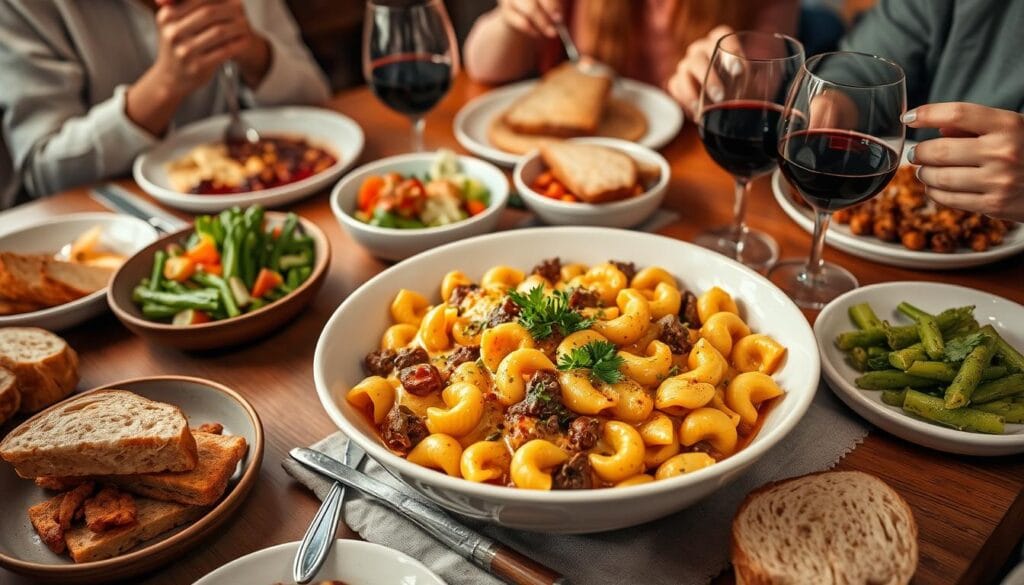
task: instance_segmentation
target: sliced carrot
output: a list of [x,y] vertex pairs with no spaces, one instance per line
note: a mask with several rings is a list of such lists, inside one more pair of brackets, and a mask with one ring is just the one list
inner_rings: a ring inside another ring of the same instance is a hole
[[377,176],[371,176],[364,180],[359,189],[357,201],[357,206],[359,210],[367,213],[371,213],[380,195],[380,193],[385,184],[384,178]]
[[279,238],[282,232],[282,226],[279,225],[274,228],[273,227],[272,235],[275,240]]
[[485,211],[487,207],[483,202],[476,200],[468,200],[466,203],[467,210],[471,216],[477,215]]
[[551,184],[554,179],[553,174],[549,171],[545,171],[539,175],[536,179],[534,183],[534,187],[538,190],[542,190],[547,188]]
[[262,267],[255,281],[250,295],[255,298],[259,298],[277,287],[283,282],[283,278],[280,273]]
[[185,255],[197,263],[202,264],[215,264],[220,263],[220,254],[217,248],[214,238],[208,234],[203,233],[198,235],[198,239],[195,245],[194,245],[186,251]]
[[203,263],[197,263],[197,269],[209,274],[220,276],[223,274],[223,268],[222,264],[218,263],[207,264]]
[[564,186],[559,182],[553,180],[548,186],[544,193],[548,197],[558,199],[565,195],[566,191]]
[[204,323],[211,321],[210,315],[198,309],[186,309],[176,314],[173,319],[173,324],[181,326],[188,325],[192,325]]
[[196,267],[196,263],[190,258],[186,256],[180,256],[176,257],[171,257],[166,260],[163,274],[165,278],[178,282],[183,282],[192,276]]
[[561,201],[574,203],[579,201],[578,198],[571,194],[564,194],[560,199]]

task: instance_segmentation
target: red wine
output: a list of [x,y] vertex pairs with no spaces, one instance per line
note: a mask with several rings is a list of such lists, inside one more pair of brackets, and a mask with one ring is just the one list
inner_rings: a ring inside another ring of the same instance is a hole
[[775,103],[749,100],[736,100],[713,105],[704,109],[699,126],[699,133],[706,149],[715,162],[736,177],[750,178],[768,172],[775,166],[777,158],[777,129],[779,120],[783,112],[783,107]]
[[874,196],[888,184],[896,172],[900,157],[896,151],[882,142],[866,135],[848,131],[828,130],[810,130],[797,132],[786,136],[780,141],[780,167],[783,173],[811,205],[822,210],[833,211],[846,208],[864,201]]
[[402,54],[388,57],[375,61],[372,66],[370,85],[374,94],[392,109],[407,115],[418,116],[430,111],[449,90],[451,82],[451,63],[437,60],[436,56],[421,54]]

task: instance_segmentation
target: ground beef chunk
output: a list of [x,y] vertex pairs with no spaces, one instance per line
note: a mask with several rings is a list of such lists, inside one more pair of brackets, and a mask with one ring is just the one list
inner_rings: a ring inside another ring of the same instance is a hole
[[368,353],[364,359],[363,367],[367,374],[385,377],[391,372],[395,365],[396,354],[393,350],[387,349],[382,349]]
[[414,395],[421,396],[441,391],[443,387],[443,381],[439,371],[436,367],[430,364],[417,364],[400,370],[399,375],[399,379],[405,390]]
[[472,292],[480,288],[477,284],[465,284],[463,285],[457,285],[452,291],[447,301],[448,304],[456,307],[459,307],[468,295]]
[[569,297],[568,303],[571,308],[576,309],[591,307],[598,307],[600,303],[600,298],[597,293],[588,289],[577,287],[572,292]]
[[401,370],[415,365],[429,363],[430,359],[428,354],[422,347],[415,347],[413,348],[404,348],[399,350],[396,355],[394,361],[394,368]]
[[539,275],[548,281],[548,282],[553,284],[559,281],[561,277],[561,264],[559,256],[544,260],[532,269],[531,273]]
[[587,455],[583,453],[577,453],[571,457],[568,461],[559,467],[552,475],[552,488],[561,490],[568,489],[588,489],[593,487],[593,478],[590,464]]
[[511,322],[517,319],[520,313],[520,308],[510,297],[505,297],[500,305],[493,309],[488,316],[486,322],[486,327],[491,328],[503,323]]
[[702,325],[697,308],[697,297],[691,291],[685,291],[683,297],[679,316],[683,323],[687,324],[693,328],[698,328]]
[[597,418],[584,416],[581,416],[573,420],[569,426],[568,433],[568,445],[572,450],[579,451],[585,451],[591,449],[597,442],[599,435],[600,423]]
[[623,262],[611,260],[610,263],[620,270],[626,277],[629,282],[632,281],[637,272],[637,268],[633,262]]
[[687,329],[675,315],[667,315],[656,321],[659,327],[661,332],[658,339],[670,347],[673,354],[688,354],[691,348]]
[[561,403],[561,389],[556,374],[550,371],[538,371],[529,379],[525,398],[509,408],[508,412],[514,414],[520,414],[540,419],[547,419],[554,417],[557,422],[567,425],[573,417],[572,413]]
[[396,404],[388,413],[382,428],[382,439],[387,446],[394,451],[403,455],[407,454],[413,447],[430,434],[422,419],[406,406]]
[[467,346],[457,345],[455,349],[448,355],[446,363],[447,369],[452,371],[460,365],[467,362],[471,362],[477,360],[480,356],[480,348],[477,346]]

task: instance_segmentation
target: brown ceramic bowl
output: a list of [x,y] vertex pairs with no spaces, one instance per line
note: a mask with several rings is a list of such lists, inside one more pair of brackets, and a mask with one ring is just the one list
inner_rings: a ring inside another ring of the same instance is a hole
[[183,376],[156,376],[128,380],[106,385],[96,389],[118,388],[131,391],[148,398],[176,405],[182,409],[192,427],[209,421],[223,424],[225,434],[244,436],[248,445],[248,451],[220,501],[198,520],[152,539],[119,556],[100,561],[76,564],[65,555],[56,555],[40,542],[27,517],[26,508],[53,496],[30,481],[20,478],[9,464],[0,465],[0,517],[4,518],[0,538],[0,566],[30,577],[35,581],[73,585],[111,582],[126,579],[152,570],[181,556],[213,533],[236,512],[258,479],[264,451],[264,439],[261,421],[252,406],[236,392],[223,385],[207,380]]
[[[262,308],[236,317],[195,325],[179,326],[143,319],[140,307],[132,301],[132,292],[141,281],[149,276],[156,251],[171,243],[184,241],[193,230],[191,226],[161,238],[129,258],[114,275],[107,293],[108,304],[124,325],[138,335],[152,342],[187,350],[204,350],[227,347],[255,340],[268,334],[288,322],[313,298],[325,279],[330,261],[330,247],[326,236],[312,221],[299,217],[299,224],[306,234],[313,238],[316,257],[311,275],[296,290],[279,300],[268,304]],[[285,213],[266,212],[268,225],[278,225],[284,221]]]

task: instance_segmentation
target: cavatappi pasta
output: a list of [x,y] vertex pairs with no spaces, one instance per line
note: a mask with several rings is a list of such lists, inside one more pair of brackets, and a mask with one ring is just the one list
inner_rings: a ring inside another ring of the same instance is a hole
[[373,421],[387,447],[415,463],[467,480],[530,489],[573,489],[637,485],[699,470],[732,455],[755,436],[768,404],[784,393],[772,376],[780,367],[787,349],[770,336],[751,331],[730,292],[715,287],[696,295],[682,288],[674,276],[654,265],[638,271],[631,263],[565,264],[553,257],[527,273],[510,266],[494,266],[475,281],[461,271],[450,271],[439,284],[441,303],[431,304],[432,291],[398,290],[390,308],[393,324],[382,335],[379,349],[367,355],[363,365],[369,375],[347,393],[347,401]]

